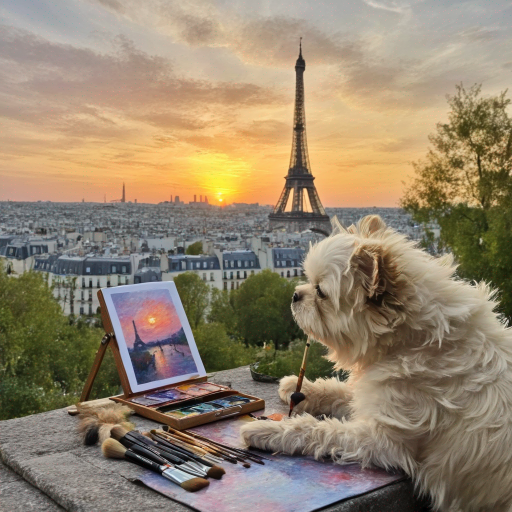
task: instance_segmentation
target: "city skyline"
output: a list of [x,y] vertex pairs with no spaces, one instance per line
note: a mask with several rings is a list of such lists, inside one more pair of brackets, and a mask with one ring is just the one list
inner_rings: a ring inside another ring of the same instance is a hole
[[126,200],[147,203],[167,202],[172,194],[188,202],[195,194],[209,197],[210,204],[242,202],[275,205],[288,166],[293,124],[294,68],[299,37],[303,37],[303,51],[309,67],[305,78],[309,152],[315,183],[324,206],[395,206],[402,193],[402,181],[414,173],[410,162],[422,158],[428,150],[428,136],[447,115],[446,94],[454,94],[456,83],[483,83],[483,95],[495,94],[507,88],[512,68],[510,28],[512,9],[508,2],[463,1],[375,0],[294,3],[193,1],[178,4],[154,0],[141,4],[132,0],[42,1],[35,5],[27,0],[19,0],[0,7],[0,128],[3,134],[0,149],[1,200],[27,201],[100,202],[121,198],[120,185],[126,181]]

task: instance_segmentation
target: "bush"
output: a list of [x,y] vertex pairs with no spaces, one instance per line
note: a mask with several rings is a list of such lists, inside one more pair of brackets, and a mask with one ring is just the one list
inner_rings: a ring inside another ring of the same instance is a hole
[[293,319],[291,308],[291,302],[297,281],[290,281],[267,269],[258,274],[252,275],[246,280],[237,292],[234,299],[234,306],[237,316],[237,327],[240,335],[248,344],[261,345],[266,341],[272,340],[277,348],[286,347],[290,341],[301,336],[302,332]]
[[[258,353],[257,358],[259,361],[257,372],[262,374],[274,376],[279,378],[293,374],[298,375],[301,367],[305,346],[304,340],[297,339],[293,341],[289,346],[287,350],[276,350],[272,343],[266,346],[263,350]],[[348,372],[342,371],[335,371],[332,363],[325,358],[327,351],[325,346],[317,342],[312,342],[311,346],[309,350],[305,376],[311,380],[338,376],[341,380],[345,380],[348,376]]]
[[256,349],[251,347],[246,346],[238,340],[230,338],[226,333],[225,327],[219,323],[209,323],[200,326],[194,330],[194,337],[202,360],[208,372],[225,370],[248,364],[255,361]]

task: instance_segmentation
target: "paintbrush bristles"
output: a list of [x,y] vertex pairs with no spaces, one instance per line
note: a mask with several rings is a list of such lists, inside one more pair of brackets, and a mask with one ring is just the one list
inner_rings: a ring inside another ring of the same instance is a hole
[[111,429],[110,434],[110,436],[115,439],[118,440],[124,437],[129,431],[129,430],[120,425],[116,425]]
[[124,459],[127,449],[118,441],[114,439],[110,438],[104,441],[102,445],[102,452],[105,457],[109,458]]
[[180,484],[181,487],[186,491],[191,492],[195,492],[200,490],[208,486],[209,485],[209,481],[205,479],[197,477],[186,481]]
[[210,478],[220,479],[226,473],[225,471],[222,467],[218,466],[212,466],[207,472],[207,476],[212,477]]

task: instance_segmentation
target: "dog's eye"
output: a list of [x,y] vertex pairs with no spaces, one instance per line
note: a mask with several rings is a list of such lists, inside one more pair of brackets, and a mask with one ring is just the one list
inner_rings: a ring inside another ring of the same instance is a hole
[[325,300],[326,296],[322,291],[319,285],[317,285],[315,286],[317,293],[318,297]]

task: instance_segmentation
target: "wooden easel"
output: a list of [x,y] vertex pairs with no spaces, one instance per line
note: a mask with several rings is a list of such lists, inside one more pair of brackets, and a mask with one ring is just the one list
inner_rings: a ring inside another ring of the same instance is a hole
[[131,391],[127,375],[124,368],[112,324],[105,302],[102,291],[99,289],[98,294],[101,310],[101,315],[103,326],[106,332],[101,341],[100,346],[97,352],[90,372],[83,388],[80,399],[80,403],[88,401],[92,387],[104,357],[106,351],[109,345],[113,353],[119,375],[121,381],[121,385],[125,394],[130,393]]

